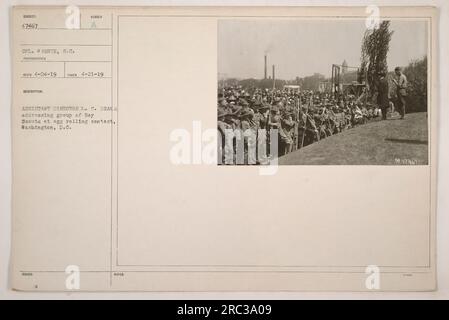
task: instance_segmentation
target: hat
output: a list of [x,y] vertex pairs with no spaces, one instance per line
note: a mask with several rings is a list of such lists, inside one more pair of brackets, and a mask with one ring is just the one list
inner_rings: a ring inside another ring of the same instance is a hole
[[242,111],[242,107],[238,105],[234,105],[232,108],[232,110],[231,114],[234,115],[240,115],[238,114]]
[[225,109],[221,108],[220,109],[219,107],[218,112],[217,114],[218,118],[222,118],[229,114]]
[[279,110],[280,109],[276,106],[273,106],[271,109],[272,112],[278,112]]
[[258,106],[258,110],[266,110],[270,109],[270,105],[266,103],[263,103]]
[[284,110],[283,115],[284,116],[294,115],[293,114],[293,112],[292,111],[287,109],[288,110]]
[[241,111],[239,115],[242,118],[250,116],[253,116],[253,113],[249,110],[251,109],[245,109]]

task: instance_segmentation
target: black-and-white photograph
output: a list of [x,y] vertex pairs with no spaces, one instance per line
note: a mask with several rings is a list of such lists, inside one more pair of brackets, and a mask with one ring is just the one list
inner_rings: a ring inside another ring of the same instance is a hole
[[429,130],[428,125],[428,57],[429,53],[428,22],[421,20],[380,20],[370,24],[364,19],[324,19],[292,19],[220,20],[218,26],[218,82],[217,105],[218,140],[218,164],[223,165],[263,165],[275,163],[283,165],[428,165]]

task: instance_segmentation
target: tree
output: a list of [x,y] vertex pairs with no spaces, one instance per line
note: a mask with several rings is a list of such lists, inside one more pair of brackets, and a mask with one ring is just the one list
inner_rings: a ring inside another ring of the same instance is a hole
[[393,31],[389,31],[390,21],[384,21],[376,28],[371,30],[367,29],[364,35],[361,52],[361,70],[363,75],[366,70],[367,72],[367,79],[364,79],[368,84],[372,91],[372,94],[377,91],[376,86],[379,72],[388,72],[387,60],[387,56],[389,49],[389,45]]
[[408,94],[407,105],[407,112],[412,112],[427,111],[427,56],[422,59],[413,61],[402,71],[406,76],[408,80],[408,85],[407,90]]
[[315,73],[311,76],[307,76],[302,79],[302,88],[306,90],[314,90],[314,91],[318,90],[320,82],[321,82],[325,80],[325,76],[323,75],[318,73]]

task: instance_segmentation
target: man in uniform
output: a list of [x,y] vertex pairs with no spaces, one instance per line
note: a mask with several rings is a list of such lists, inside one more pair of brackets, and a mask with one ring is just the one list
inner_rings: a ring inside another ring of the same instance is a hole
[[322,139],[327,138],[326,123],[327,119],[327,115],[325,112],[325,108],[322,108],[315,111],[314,116],[315,123],[318,129],[319,129],[319,133],[320,139]]
[[270,110],[270,105],[264,102],[256,104],[256,109],[257,111],[254,116],[254,121],[256,125],[257,129],[257,156],[260,163],[266,163],[267,155],[267,128]]
[[257,156],[256,158],[257,134],[257,125],[254,119],[254,114],[253,110],[249,108],[245,108],[240,114],[241,124],[241,131],[243,142],[243,158],[243,163],[252,165],[256,164]]
[[401,116],[401,119],[404,119],[405,115],[406,102],[407,90],[406,92],[407,84],[407,80],[406,76],[402,73],[402,71],[400,67],[396,67],[395,70],[395,74],[397,78],[398,79],[393,79],[394,84],[395,83],[397,91],[397,101],[398,107],[397,109]]
[[310,109],[308,113],[306,113],[307,118],[306,127],[306,132],[307,144],[310,144],[320,140],[320,135],[313,116],[314,112],[315,112],[314,109]]
[[382,120],[386,120],[387,118],[387,111],[389,107],[389,84],[387,79],[386,78],[386,73],[385,71],[381,71],[380,73],[379,71],[379,80],[378,91],[377,102],[382,112]]
[[305,138],[306,132],[306,127],[307,119],[306,108],[302,106],[299,108],[298,125],[298,145],[297,147],[298,149],[303,147],[304,145]]
[[281,125],[279,129],[280,136],[282,143],[281,155],[284,155],[291,152],[292,151],[293,143],[294,131],[295,127],[295,123],[293,119],[293,114],[290,110],[286,110],[282,115],[281,120]]
[[229,112],[223,108],[219,108],[218,111],[218,122],[217,120],[219,137],[218,146],[218,164],[232,164],[233,155],[232,130],[232,125],[229,124]]

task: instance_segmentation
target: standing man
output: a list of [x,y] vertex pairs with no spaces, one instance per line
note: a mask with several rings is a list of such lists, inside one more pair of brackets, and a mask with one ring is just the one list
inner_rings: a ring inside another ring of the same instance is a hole
[[389,85],[388,81],[386,77],[386,71],[382,71],[378,73],[379,77],[378,92],[377,100],[379,108],[381,109],[382,115],[382,120],[386,120],[387,118],[387,110],[389,106]]
[[406,102],[407,90],[406,92],[407,86],[407,80],[406,76],[402,73],[402,71],[400,67],[396,67],[395,69],[395,73],[397,77],[397,79],[393,79],[394,83],[396,84],[397,90],[397,101],[398,107],[397,109],[401,115],[401,119],[404,119],[405,114]]

